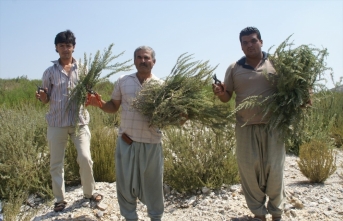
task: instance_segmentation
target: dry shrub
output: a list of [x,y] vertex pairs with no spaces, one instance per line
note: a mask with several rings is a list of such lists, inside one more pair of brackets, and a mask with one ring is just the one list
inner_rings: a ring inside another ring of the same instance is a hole
[[334,150],[331,145],[324,141],[320,140],[313,140],[308,143],[306,143],[300,146],[300,150],[298,163],[300,170],[311,182],[316,183],[321,183],[323,182],[336,171],[336,154]]
[[331,137],[334,139],[335,145],[337,148],[342,148],[343,146],[343,128],[341,125],[340,127],[336,127],[332,128],[331,133]]
[[95,181],[102,182],[115,182],[115,165],[114,156],[117,139],[117,129],[111,127],[99,128],[100,127],[93,129],[91,143],[91,147],[92,159],[94,163],[93,166],[94,177]]
[[[49,158],[48,149],[46,143],[46,124],[44,118],[44,112],[43,108],[40,113],[34,108],[32,104],[23,104],[11,109],[6,108],[3,104],[0,108],[0,126],[2,130],[0,134],[0,197],[4,204],[4,212],[5,220],[13,220],[14,215],[19,213],[21,206],[29,194],[37,194],[42,198],[48,199],[52,197],[52,192],[50,187],[51,183],[49,172]],[[28,217],[27,213],[24,217]]]
[[209,188],[218,189],[224,184],[230,185],[239,182],[238,169],[234,153],[235,141],[233,128],[215,132],[206,127],[202,127],[194,123],[188,122],[189,128],[177,129],[179,128],[170,128],[164,132],[163,144],[165,160],[164,163],[164,182],[181,193],[190,192],[201,188],[205,186]]

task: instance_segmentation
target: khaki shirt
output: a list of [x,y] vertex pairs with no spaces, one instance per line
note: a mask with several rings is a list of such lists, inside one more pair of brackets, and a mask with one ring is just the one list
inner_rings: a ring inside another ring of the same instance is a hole
[[[268,96],[273,95],[276,91],[276,83],[272,81],[276,79],[276,72],[272,64],[268,58],[267,53],[263,52],[263,59],[260,65],[255,69],[245,63],[245,57],[234,63],[229,66],[226,72],[224,83],[228,92],[235,92],[236,96],[235,100],[236,104],[236,108],[244,99],[251,96],[261,96],[260,101]],[[252,108],[239,110],[236,114],[237,125],[241,126],[245,124],[247,125],[258,124],[267,124],[269,119],[268,115],[263,117],[264,113],[262,113],[263,107],[256,107]]]

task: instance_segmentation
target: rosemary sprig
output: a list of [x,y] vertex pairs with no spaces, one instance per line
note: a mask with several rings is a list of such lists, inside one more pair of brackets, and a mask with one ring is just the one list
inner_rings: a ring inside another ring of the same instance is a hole
[[[119,72],[123,71],[127,71],[131,70],[132,64],[127,64],[132,60],[128,60],[120,63],[110,64],[113,60],[119,57],[125,53],[123,52],[117,55],[112,55],[112,48],[114,44],[110,44],[108,48],[105,48],[103,54],[100,54],[100,51],[98,50],[93,59],[91,53],[88,59],[86,53],[84,55],[84,59],[83,63],[79,60],[79,79],[78,83],[75,87],[71,89],[68,102],[67,110],[71,110],[72,106],[76,104],[75,119],[75,126],[80,117],[78,117],[81,109],[85,110],[84,104],[85,104],[87,97],[88,90],[93,88],[97,83],[102,82],[106,80],[111,76]],[[111,72],[102,77],[101,76],[103,70],[109,70]]]
[[184,52],[178,59],[170,74],[165,79],[161,84],[161,81],[151,80],[143,83],[143,87],[133,102],[133,107],[135,108],[149,119],[151,126],[156,126],[162,129],[171,126],[180,126],[180,122],[184,120],[187,115],[188,119],[213,128],[221,128],[228,124],[224,119],[228,116],[228,107],[221,104],[215,101],[211,87],[213,73],[217,66],[213,67],[209,66],[209,61],[192,61],[192,55],[188,55]]

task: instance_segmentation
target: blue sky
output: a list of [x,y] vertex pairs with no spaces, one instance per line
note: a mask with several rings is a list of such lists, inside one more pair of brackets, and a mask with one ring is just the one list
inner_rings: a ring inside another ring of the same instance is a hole
[[[70,29],[76,34],[76,49],[73,56],[77,59],[83,58],[84,53],[90,54],[103,49],[114,43],[113,53],[118,54],[125,50],[124,55],[114,60],[118,62],[132,59],[135,48],[142,45],[150,45],[156,52],[157,61],[152,72],[162,78],[169,74],[177,59],[181,54],[186,52],[193,54],[194,60],[209,60],[212,66],[218,65],[215,72],[222,81],[227,67],[242,56],[239,40],[239,31],[248,26],[256,26],[260,31],[264,42],[263,50],[267,51],[272,45],[277,46],[291,34],[295,45],[306,44],[311,44],[319,48],[327,48],[330,54],[326,61],[328,66],[333,68],[335,82],[343,75],[343,0],[290,0],[286,1],[276,0],[259,1],[209,0],[205,1],[197,0],[161,0],[157,1],[139,0],[109,0],[105,1],[97,0],[0,0],[0,78],[6,79],[21,76],[26,76],[30,79],[41,79],[44,70],[50,66],[52,60],[59,58],[54,48],[54,38],[58,32]],[[118,73],[109,80],[114,81],[121,75],[127,73]],[[328,74],[328,88],[334,86]]]

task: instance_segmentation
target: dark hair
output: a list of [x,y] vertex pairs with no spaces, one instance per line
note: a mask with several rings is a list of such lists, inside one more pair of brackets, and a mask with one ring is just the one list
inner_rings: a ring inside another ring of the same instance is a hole
[[147,50],[151,52],[151,56],[154,61],[155,59],[155,54],[156,56],[155,52],[151,47],[147,46],[141,46],[137,48],[136,49],[134,52],[134,60],[136,57],[136,52],[140,50]]
[[243,36],[247,36],[251,34],[256,33],[259,40],[261,40],[261,35],[259,30],[255,27],[247,27],[243,29],[240,33],[239,38],[240,42],[242,42],[241,37]]
[[74,35],[70,30],[66,30],[66,31],[58,33],[55,38],[55,41],[54,42],[57,47],[58,42],[59,43],[63,43],[70,44],[70,43],[74,46],[76,45],[76,41],[75,41],[76,39]]

